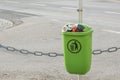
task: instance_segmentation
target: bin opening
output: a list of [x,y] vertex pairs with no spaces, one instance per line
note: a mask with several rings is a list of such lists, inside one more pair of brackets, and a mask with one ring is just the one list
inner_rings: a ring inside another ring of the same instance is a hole
[[68,24],[64,25],[64,27],[62,29],[62,33],[65,35],[86,35],[92,32],[93,32],[92,28],[85,24]]
[[88,30],[92,28],[88,27],[88,25],[82,24],[67,24],[63,27],[62,32],[83,32],[90,31]]

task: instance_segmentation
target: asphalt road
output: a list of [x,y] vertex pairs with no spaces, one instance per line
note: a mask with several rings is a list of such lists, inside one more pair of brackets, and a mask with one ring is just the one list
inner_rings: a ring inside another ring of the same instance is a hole
[[[52,18],[65,20],[67,23],[70,19],[71,22],[77,22],[78,20],[77,16],[78,17],[76,9],[78,8],[78,4],[77,2],[79,1],[75,0],[74,1],[70,0],[61,1],[57,0],[49,0],[51,1],[43,0],[32,0],[26,1],[22,0],[18,1],[20,0],[3,0],[5,1],[0,1],[0,9],[13,11],[26,13],[31,14],[37,15],[40,16],[38,15],[48,16]],[[103,1],[88,0],[87,2],[87,0],[83,2],[84,8],[84,22],[85,22],[89,23],[88,22],[92,24],[96,24],[97,22],[97,26],[108,26],[112,27],[115,26],[119,27],[119,22],[120,16],[119,18],[120,13],[119,8],[120,7],[119,2],[113,1],[105,1],[103,0]],[[19,14],[18,16],[20,16]],[[14,12],[13,13],[14,15]]]
[[[46,52],[50,52],[54,51],[60,53],[62,53],[61,34],[61,29],[64,24],[69,23],[78,23],[78,14],[76,10],[78,7],[78,1],[76,0],[28,0],[30,1],[24,0],[0,0],[0,17],[1,21],[3,19],[11,21],[15,25],[11,26],[13,27],[0,29],[0,44],[2,44],[8,46],[12,46],[19,49],[24,48],[22,49],[27,49],[33,51],[38,50]],[[63,58],[61,57],[54,58],[42,57],[41,58],[30,55],[24,56],[26,55],[19,54],[16,52],[13,53],[5,50],[4,49],[0,49],[0,79],[3,80],[75,80],[77,76],[68,74],[65,70],[63,62]],[[120,36],[119,38],[120,32],[120,2],[118,1],[110,0],[84,0],[83,3],[84,12],[83,15],[83,23],[90,25],[93,29],[94,30],[93,35],[93,50],[96,49],[106,49],[113,46],[118,47],[120,46]],[[118,54],[120,51],[114,53],[116,53],[117,54],[112,53],[108,55],[107,53],[102,55],[97,56],[93,56],[93,62],[91,71],[85,76],[87,76],[86,80],[119,80],[120,71],[118,69],[120,68],[119,59],[120,56]]]
[[[44,16],[50,17],[50,19],[61,22],[68,23],[68,22],[77,23],[78,21],[78,15],[76,10],[78,7],[78,0],[73,0],[75,1],[69,0],[62,1],[56,0],[50,0],[52,1],[44,0],[31,0],[27,1],[21,0],[3,0],[5,1],[0,1],[0,12],[1,18],[5,18],[9,19],[9,18],[15,21],[17,17],[19,20],[21,16],[25,17],[26,15],[27,14],[33,16],[31,15]],[[91,24],[93,26],[98,27],[102,27],[103,31],[111,32],[115,33],[119,33],[119,30],[118,32],[113,30],[114,31],[104,29],[108,27],[119,27],[120,19],[120,13],[119,9],[120,5],[119,1],[117,2],[118,1],[100,0],[87,0],[83,1],[84,10],[83,21],[83,22],[87,24]],[[104,26],[105,28],[103,28]],[[13,17],[10,17],[11,16]]]

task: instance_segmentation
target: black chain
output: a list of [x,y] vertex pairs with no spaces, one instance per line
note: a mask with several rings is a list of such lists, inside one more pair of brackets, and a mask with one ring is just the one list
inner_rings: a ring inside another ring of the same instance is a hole
[[45,56],[43,55],[51,57],[63,56],[63,54],[61,54],[54,52],[45,53],[38,51],[36,51],[32,52],[24,49],[20,49],[20,50],[10,46],[4,46],[0,44],[0,48],[3,48],[7,50],[8,51],[15,52],[15,51],[19,52],[23,54],[32,54],[36,56]]
[[105,52],[108,52],[109,53],[118,51],[120,48],[120,47],[111,47],[105,50],[97,49],[99,50],[93,50],[92,54],[93,53],[95,55],[101,54]]
[[[44,53],[40,51],[36,51],[32,52],[24,49],[20,49],[20,50],[13,47],[8,46],[4,46],[0,44],[0,48],[3,48],[7,50],[8,51],[15,52],[15,51],[19,52],[23,54],[32,54],[36,56],[45,56],[43,55],[51,57],[63,56],[63,53],[61,54],[54,52]],[[98,50],[93,50],[92,53],[94,55],[103,54],[101,53],[108,52],[109,53],[118,51],[120,48],[120,47],[111,47],[105,50],[97,49]]]

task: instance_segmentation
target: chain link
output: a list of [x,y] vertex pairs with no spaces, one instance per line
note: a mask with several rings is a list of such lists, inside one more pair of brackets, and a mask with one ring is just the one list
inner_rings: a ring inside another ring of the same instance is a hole
[[105,52],[108,52],[109,53],[118,51],[120,48],[118,47],[111,47],[105,50],[97,49],[99,50],[93,50],[92,54],[93,53],[95,55],[101,54]]
[[[36,51],[32,52],[28,50],[22,49],[20,49],[20,50],[10,46],[4,46],[0,44],[0,48],[3,48],[7,50],[8,51],[15,52],[16,51],[23,54],[32,54],[36,56],[45,56],[43,55],[51,57],[63,56],[63,54],[61,54],[54,52],[44,53],[40,51]],[[110,53],[118,51],[120,48],[120,47],[111,47],[105,50],[97,49],[98,50],[93,50],[92,53],[94,55],[98,55],[103,53],[106,52]]]
[[42,56],[43,54],[43,53],[39,51],[35,51],[34,54],[36,56]]

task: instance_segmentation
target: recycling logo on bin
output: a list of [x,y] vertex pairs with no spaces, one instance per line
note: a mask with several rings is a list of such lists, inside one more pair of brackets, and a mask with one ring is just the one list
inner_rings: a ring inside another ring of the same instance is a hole
[[75,54],[80,52],[81,48],[81,44],[78,40],[74,39],[70,40],[69,40],[67,44],[67,48],[70,52]]

